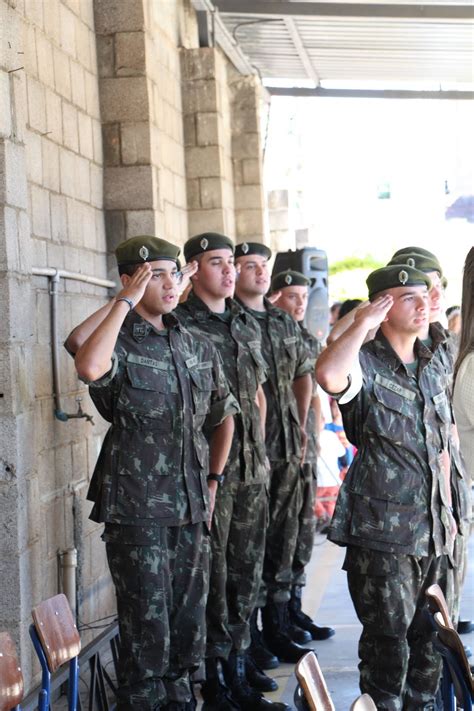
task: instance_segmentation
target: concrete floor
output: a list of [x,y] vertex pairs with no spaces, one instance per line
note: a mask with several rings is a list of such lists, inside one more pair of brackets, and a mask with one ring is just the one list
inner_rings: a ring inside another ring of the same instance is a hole
[[[358,657],[357,648],[361,627],[357,619],[347,590],[346,575],[341,569],[345,550],[329,542],[319,534],[316,539],[312,559],[307,571],[308,579],[304,599],[304,609],[320,624],[326,624],[335,628],[337,634],[327,641],[308,643],[307,648],[314,648],[318,655],[318,659],[334,704],[336,711],[348,711],[352,702],[360,693],[358,682]],[[282,700],[293,707],[293,696],[296,684],[293,666],[284,664],[277,669],[268,673],[276,678],[280,686],[279,691],[265,695],[272,700]],[[461,607],[461,618],[474,619],[474,536],[470,537],[468,573],[464,588]],[[462,636],[463,643],[474,649],[474,633]]]

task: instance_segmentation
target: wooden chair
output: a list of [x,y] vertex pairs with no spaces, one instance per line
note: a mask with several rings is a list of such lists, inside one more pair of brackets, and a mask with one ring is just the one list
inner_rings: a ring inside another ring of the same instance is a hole
[[51,700],[51,674],[64,664],[69,661],[68,699],[68,711],[77,711],[78,683],[78,656],[81,645],[80,637],[69,605],[65,595],[59,594],[37,605],[32,611],[33,623],[30,627],[30,634],[42,668],[42,681],[38,707],[39,711],[49,711]]
[[349,711],[377,711],[377,708],[371,696],[367,694],[363,694],[357,698],[352,704]]
[[22,673],[19,664],[14,642],[7,632],[2,632],[0,635],[0,711],[20,711],[19,705],[23,698],[24,685]]
[[[302,657],[296,666],[295,673],[307,707],[311,711],[336,711],[332,701],[316,656],[314,652],[310,651]],[[295,692],[295,704],[301,709],[305,708],[301,700],[301,693]]]
[[435,645],[443,658],[443,677],[449,692],[449,696],[444,704],[446,710],[452,711],[456,708],[454,697],[456,698],[459,706],[465,711],[471,711],[474,699],[474,681],[462,642],[456,630],[451,626],[446,625],[442,613],[438,611],[434,615],[434,621],[436,626],[437,638]]
[[454,629],[454,628],[443,592],[438,584],[433,584],[427,588],[425,595],[429,611],[434,616],[436,612],[440,612],[445,626]]

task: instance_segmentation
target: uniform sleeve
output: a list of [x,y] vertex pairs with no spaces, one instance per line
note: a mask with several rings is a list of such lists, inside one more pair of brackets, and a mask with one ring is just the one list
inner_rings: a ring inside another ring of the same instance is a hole
[[295,329],[296,339],[296,351],[297,355],[295,373],[295,379],[314,372],[314,367],[313,360],[305,344],[300,331]]
[[212,349],[212,356],[214,383],[211,398],[211,406],[207,421],[210,426],[214,427],[222,423],[225,418],[240,413],[240,407],[238,402],[230,391],[228,383],[224,373],[221,357],[214,347]]
[[108,372],[103,375],[102,377],[97,380],[91,382],[84,379],[82,379],[91,389],[95,388],[99,388],[108,387],[112,382],[116,376],[118,371],[119,365],[119,358],[116,352],[113,352],[111,360],[111,366]]

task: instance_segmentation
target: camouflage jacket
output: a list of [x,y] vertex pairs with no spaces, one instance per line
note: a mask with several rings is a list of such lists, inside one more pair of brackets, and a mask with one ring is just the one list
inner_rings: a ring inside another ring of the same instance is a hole
[[208,445],[201,429],[207,416],[213,426],[222,422],[225,417],[239,411],[238,404],[230,393],[218,354],[209,342],[191,333],[171,314],[163,319],[168,330],[160,332],[135,312],[131,312],[126,318],[118,336],[110,372],[90,385],[90,394],[99,412],[111,425],[104,440],[87,497],[95,502],[91,515],[92,520],[125,525],[142,526],[153,524],[176,525],[207,520],[208,492],[206,479],[208,472]]
[[298,325],[290,315],[265,300],[266,311],[260,312],[248,309],[258,321],[262,335],[262,352],[267,365],[267,380],[263,386],[267,400],[266,441],[267,455],[271,461],[299,459],[301,455],[301,437],[297,404],[292,387],[294,380],[312,372],[311,361],[303,341]]
[[[301,324],[299,324],[302,338],[309,355],[312,371],[313,397],[317,396],[317,385],[315,375],[315,366],[316,360],[321,351],[321,343]],[[307,444],[306,461],[314,464],[317,460],[317,452],[318,436],[316,428],[317,427],[315,410],[310,406],[307,419],[306,427],[306,431],[308,439]]]
[[[179,317],[190,331],[204,335],[213,343],[221,358],[225,374],[231,391],[239,403],[241,412],[234,420],[235,428],[229,463],[235,463],[240,457],[242,465],[240,469],[241,480],[250,483],[266,480],[265,458],[266,454],[259,409],[256,403],[256,394],[258,386],[266,380],[266,366],[261,353],[261,335],[259,326],[255,319],[233,299],[226,299],[226,316],[213,313],[192,291],[186,302],[180,304],[177,310]],[[231,470],[236,471],[235,465]]]
[[[441,361],[418,340],[415,345],[418,361],[418,377],[410,374],[379,329],[374,340],[362,347],[359,356],[363,377],[362,390],[349,402],[341,405],[345,430],[349,440],[358,447],[357,454],[341,487],[329,536],[331,541],[344,545],[349,544],[382,551],[422,556],[434,551],[436,555],[452,552],[454,545],[444,473],[440,454],[448,445],[451,434],[452,416],[447,391],[447,373]],[[468,516],[468,494],[465,483],[455,467],[451,467],[450,485],[455,518],[462,531]],[[433,333],[434,340],[442,338],[441,334]]]

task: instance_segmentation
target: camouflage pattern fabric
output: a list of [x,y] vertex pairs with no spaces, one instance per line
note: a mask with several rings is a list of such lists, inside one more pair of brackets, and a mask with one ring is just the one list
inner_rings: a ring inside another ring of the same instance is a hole
[[292,567],[292,581],[293,585],[305,586],[306,582],[305,566],[310,562],[314,544],[316,520],[314,511],[315,499],[316,475],[316,465],[305,461],[300,470],[302,503],[298,518],[298,527],[296,547]]
[[263,355],[267,365],[267,380],[263,385],[267,403],[266,438],[267,455],[270,462],[299,460],[301,455],[301,439],[298,410],[292,386],[295,379],[312,372],[311,360],[304,344],[298,325],[290,315],[265,300],[266,311],[247,310],[257,319],[261,329]]
[[[310,562],[314,543],[316,521],[314,512],[317,464],[317,449],[316,414],[314,409],[310,406],[306,423],[307,445],[305,462],[301,468],[302,486],[302,504],[298,519],[299,524],[295,554],[293,564],[293,584],[302,586],[306,584],[305,566]],[[302,338],[308,353],[313,383],[313,398],[317,392],[317,388],[315,376],[315,366],[316,360],[321,351],[321,343],[305,328],[299,323]]]
[[451,612],[453,607],[454,587],[454,571],[447,555],[422,557],[384,553],[349,545],[343,567],[347,572],[350,594],[363,630],[359,643],[360,692],[370,694],[380,711],[435,711],[434,700],[439,683],[441,668],[441,657],[432,645],[432,630],[430,622],[423,612],[426,588],[435,582],[440,584]]
[[[345,431],[350,441],[359,448],[340,490],[329,538],[338,544],[351,544],[387,552],[426,556],[434,549],[436,555],[449,554],[452,559],[454,546],[453,521],[440,453],[449,448],[452,424],[452,414],[447,392],[447,373],[439,359],[418,340],[415,345],[418,362],[418,374],[412,375],[400,361],[388,342],[379,331],[374,340],[362,347],[359,355],[364,381],[362,389],[351,402],[341,405]],[[450,481],[454,516],[460,531],[466,530],[469,518],[469,493],[465,482],[453,466]]]
[[147,545],[135,544],[141,527],[106,524],[104,536],[109,565],[116,591],[120,638],[118,711],[150,711],[160,708],[170,701],[189,701],[191,697],[189,674],[198,667],[204,655],[206,630],[205,625],[205,610],[209,579],[209,537],[205,523],[170,527],[156,527],[150,532],[147,528],[146,535],[151,542]]
[[262,334],[262,351],[268,366],[268,378],[263,387],[267,399],[266,444],[271,471],[270,476],[269,526],[267,532],[263,579],[260,590],[258,606],[263,608],[268,594],[277,602],[289,601],[291,593],[293,561],[297,545],[303,499],[304,480],[301,474],[301,437],[297,405],[292,386],[295,379],[310,373],[314,370],[297,324],[290,315],[265,300],[265,311],[248,310],[258,320]]
[[249,619],[255,607],[262,574],[266,531],[268,523],[268,502],[266,488],[260,484],[245,484],[237,480],[237,476],[227,475],[224,483],[218,490],[211,531],[211,545],[212,561],[210,579],[210,589],[206,614],[207,624],[207,657],[227,658],[231,651],[244,652],[250,644]]
[[159,331],[132,311],[125,320],[118,336],[110,372],[90,386],[91,396],[100,412],[111,424],[97,462],[88,495],[94,502],[91,519],[106,522],[105,538],[110,569],[116,589],[121,637],[119,711],[150,711],[169,701],[189,699],[189,671],[200,665],[205,645],[205,606],[208,589],[209,542],[204,529],[208,514],[208,446],[202,430],[206,418],[212,427],[240,409],[229,391],[218,354],[210,343],[186,330],[173,315],[163,318],[167,330]]
[[[313,384],[313,397],[317,396],[317,385],[315,375],[315,366],[317,358],[321,352],[321,344],[305,327],[299,324],[302,338],[308,354]],[[318,438],[316,416],[314,409],[310,406],[306,424],[307,443],[306,456],[305,461],[315,465],[317,461],[317,452]]]
[[241,413],[234,418],[235,426],[233,443],[227,464],[224,470],[225,482],[218,490],[211,532],[212,561],[210,590],[207,609],[208,639],[206,656],[226,658],[231,651],[242,652],[250,645],[249,620],[255,606],[262,571],[268,513],[266,455],[259,410],[256,403],[257,388],[266,378],[266,366],[260,350],[260,329],[255,320],[233,299],[226,300],[226,311],[222,315],[214,313],[192,292],[187,301],[179,307],[178,313],[191,331],[205,334],[216,348],[222,360],[226,377],[232,393],[239,402]]
[[232,394],[239,403],[240,413],[234,419],[235,428],[233,441],[228,462],[236,462],[240,457],[242,466],[240,468],[232,467],[227,476],[235,476],[237,481],[244,481],[248,483],[264,482],[267,477],[265,463],[266,455],[259,410],[255,400],[258,386],[266,380],[266,365],[261,352],[261,335],[258,323],[234,299],[226,299],[226,314],[216,314],[210,311],[204,302],[191,292],[187,300],[177,308],[177,313],[188,329],[194,333],[204,335],[215,347],[222,361],[225,376]]
[[293,582],[293,569],[300,525],[299,518],[302,510],[303,498],[303,478],[301,474],[301,465],[297,462],[273,462],[270,481],[269,522],[265,551],[263,581],[260,589],[258,607],[265,607],[267,596],[276,602],[284,602],[289,601]]
[[101,415],[111,423],[95,468],[88,497],[95,502],[91,515],[92,520],[140,526],[154,521],[166,525],[205,521],[208,517],[207,475],[208,471],[208,445],[202,430],[206,418],[211,425],[219,424],[227,416],[239,412],[239,406],[229,391],[218,354],[210,343],[185,329],[173,315],[163,318],[169,330],[160,333],[136,313],[132,311],[125,320],[117,341],[111,372],[90,385],[90,394]]

